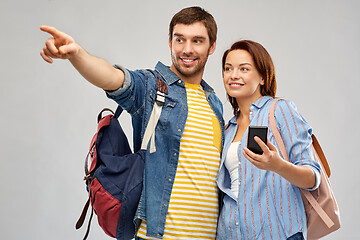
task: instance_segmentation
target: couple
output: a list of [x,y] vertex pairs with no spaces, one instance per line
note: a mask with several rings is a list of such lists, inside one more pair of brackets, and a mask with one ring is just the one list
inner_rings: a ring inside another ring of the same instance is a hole
[[[222,63],[224,85],[230,102],[234,111],[234,117],[224,126],[222,104],[212,89],[202,78],[207,58],[215,51],[217,31],[217,26],[213,16],[200,7],[189,7],[182,10],[173,16],[169,29],[169,45],[171,53],[172,64],[169,68],[158,61],[155,69],[162,77],[168,88],[164,106],[156,129],[156,152],[152,153],[147,152],[145,165],[143,191],[134,222],[138,227],[136,239],[306,239],[306,217],[299,188],[316,189],[319,184],[320,169],[310,150],[311,138],[311,128],[298,112],[290,101],[279,101],[275,113],[276,119],[292,163],[283,160],[279,154],[270,127],[268,131],[268,144],[255,137],[263,151],[263,155],[255,154],[246,148],[248,125],[268,126],[269,107],[275,96],[276,82],[273,63],[267,51],[258,43],[247,40],[236,42],[224,53]],[[104,60],[89,54],[68,35],[52,27],[42,25],[41,30],[51,34],[40,54],[46,62],[52,63],[54,58],[66,59],[91,83],[105,90],[108,97],[115,100],[119,105],[131,114],[134,134],[134,151],[139,150],[143,133],[152,110],[157,80],[149,69],[132,71],[118,65],[113,66]],[[218,203],[219,195],[218,188],[225,194]]]

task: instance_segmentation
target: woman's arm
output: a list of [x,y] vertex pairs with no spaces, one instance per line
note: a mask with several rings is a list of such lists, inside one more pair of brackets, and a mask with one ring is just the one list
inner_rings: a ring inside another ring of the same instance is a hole
[[315,173],[310,166],[302,165],[299,166],[292,163],[281,158],[276,147],[268,140],[267,146],[259,137],[255,137],[255,140],[259,145],[263,151],[263,155],[256,154],[249,150],[248,148],[244,147],[244,156],[253,164],[260,169],[272,171],[277,173],[284,178],[294,185],[300,188],[304,188],[311,189],[315,187],[316,181]]
[[281,134],[290,162],[281,158],[276,147],[269,141],[267,145],[259,139],[256,139],[259,145],[263,148],[264,154],[262,155],[256,155],[246,148],[244,151],[244,156],[256,166],[262,169],[273,171],[277,173],[286,179],[291,183],[301,188],[306,188],[310,190],[314,190],[318,187],[320,180],[320,166],[314,159],[314,155],[311,145],[312,141],[311,137],[312,129],[303,117],[298,113],[294,104],[288,100],[282,100],[277,102],[275,110],[275,115],[277,126]]

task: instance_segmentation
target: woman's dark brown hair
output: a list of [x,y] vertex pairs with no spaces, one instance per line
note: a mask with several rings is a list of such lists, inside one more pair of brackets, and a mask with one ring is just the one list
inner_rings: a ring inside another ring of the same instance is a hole
[[[262,96],[268,96],[275,97],[277,84],[276,83],[275,69],[271,57],[265,48],[260,44],[256,42],[249,40],[240,40],[242,41],[235,42],[230,48],[224,52],[222,59],[222,69],[224,73],[226,60],[228,53],[235,50],[244,50],[248,52],[252,56],[255,66],[255,67],[264,81],[264,85],[260,85],[260,92]],[[238,106],[236,99],[228,95],[229,101],[233,108],[234,114],[236,116],[240,114]]]

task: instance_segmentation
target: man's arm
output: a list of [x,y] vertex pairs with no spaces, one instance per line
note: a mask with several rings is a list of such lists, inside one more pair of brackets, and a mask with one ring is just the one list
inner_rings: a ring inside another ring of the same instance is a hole
[[109,91],[115,90],[123,86],[125,76],[123,71],[115,68],[105,60],[91,55],[84,50],[81,46],[74,41],[72,37],[60,31],[53,27],[47,26],[41,26],[40,29],[52,35],[46,42],[40,54],[45,61],[52,64],[53,59],[68,59],[81,75],[91,83],[96,86]]

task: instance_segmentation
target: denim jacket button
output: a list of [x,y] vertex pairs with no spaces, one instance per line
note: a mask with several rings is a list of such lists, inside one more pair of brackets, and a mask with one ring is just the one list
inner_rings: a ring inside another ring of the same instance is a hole
[[181,132],[181,129],[178,129],[178,132]]

